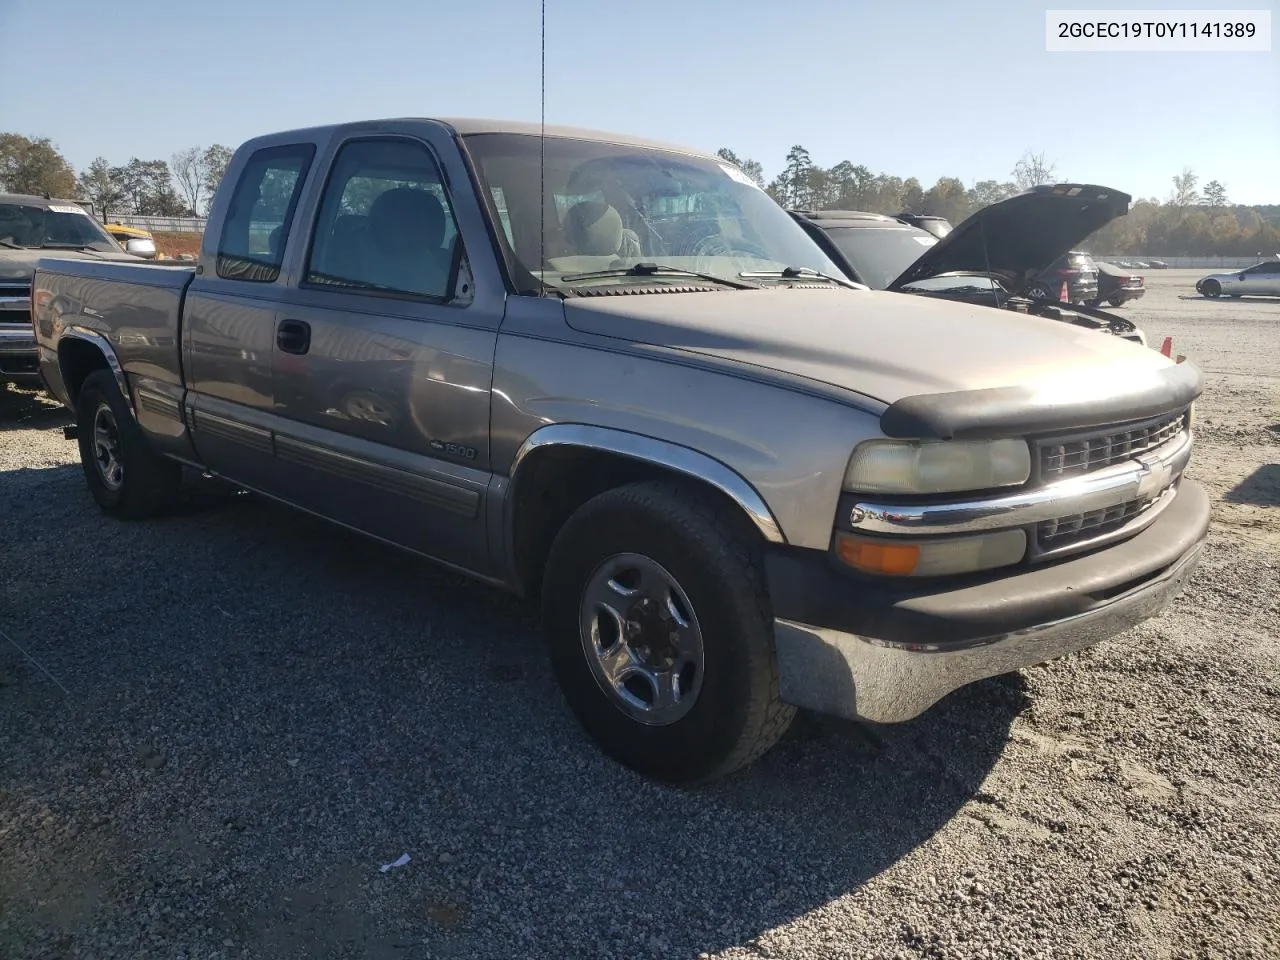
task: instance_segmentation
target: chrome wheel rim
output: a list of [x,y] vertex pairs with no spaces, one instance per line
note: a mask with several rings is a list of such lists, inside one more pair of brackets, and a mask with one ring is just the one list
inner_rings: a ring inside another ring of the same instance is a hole
[[704,665],[703,637],[693,606],[675,578],[654,560],[639,554],[618,554],[604,561],[591,576],[583,593],[580,611],[580,633],[582,646],[593,676],[608,698],[629,717],[647,725],[668,725],[682,719],[693,708],[701,688]]
[[118,426],[113,413],[107,403],[101,403],[95,413],[93,424],[93,451],[95,464],[101,481],[108,490],[117,491],[122,487],[124,471],[120,446]]

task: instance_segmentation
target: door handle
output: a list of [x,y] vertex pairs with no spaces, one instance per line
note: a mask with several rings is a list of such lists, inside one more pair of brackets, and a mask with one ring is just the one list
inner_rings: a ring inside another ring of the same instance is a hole
[[303,321],[287,319],[280,322],[277,329],[276,345],[282,352],[299,355],[306,354],[309,350],[311,335],[311,329],[309,324]]

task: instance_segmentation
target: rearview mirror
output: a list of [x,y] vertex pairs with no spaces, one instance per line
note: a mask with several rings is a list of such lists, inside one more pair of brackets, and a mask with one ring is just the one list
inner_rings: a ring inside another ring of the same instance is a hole
[[130,254],[146,258],[155,258],[157,250],[154,240],[146,238],[129,238],[125,244],[125,251]]

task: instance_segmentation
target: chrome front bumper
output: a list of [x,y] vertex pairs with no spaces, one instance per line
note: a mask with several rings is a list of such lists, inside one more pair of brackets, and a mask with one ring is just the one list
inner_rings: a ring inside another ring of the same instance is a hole
[[1180,591],[1197,566],[1203,549],[1199,544],[1163,574],[1087,612],[1008,633],[983,638],[960,646],[935,647],[888,644],[856,635],[779,619],[774,623],[781,698],[788,703],[827,714],[882,723],[902,722],[916,717],[946,695],[967,684],[1073,653],[1120,633],[1163,611]]

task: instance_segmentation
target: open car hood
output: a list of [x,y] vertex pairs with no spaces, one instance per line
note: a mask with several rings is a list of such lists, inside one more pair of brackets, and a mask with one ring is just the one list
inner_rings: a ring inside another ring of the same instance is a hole
[[930,247],[886,289],[896,291],[925,278],[956,273],[996,276],[1012,294],[1019,294],[1038,275],[1099,228],[1128,212],[1131,195],[1102,186],[1081,184],[1042,185],[979,210]]

